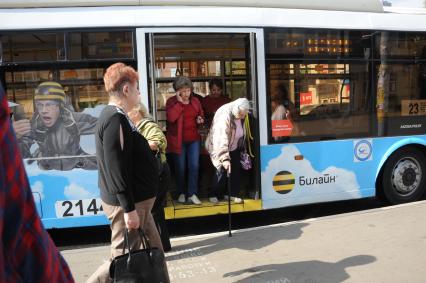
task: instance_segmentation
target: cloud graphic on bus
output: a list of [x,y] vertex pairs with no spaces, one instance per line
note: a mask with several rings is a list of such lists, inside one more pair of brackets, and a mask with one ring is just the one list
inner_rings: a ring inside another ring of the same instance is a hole
[[40,197],[41,200],[44,199],[45,195],[44,197],[43,187],[44,187],[42,182],[38,181],[35,181],[37,182],[33,182],[35,183],[31,185],[32,192],[34,193],[38,193]]
[[[264,171],[262,171],[262,191],[265,208],[270,207],[277,207],[285,205],[293,205],[307,203],[357,198],[361,197],[360,187],[356,179],[355,173],[346,169],[331,166],[320,172],[313,167],[311,161],[305,159],[299,160],[295,160],[295,156],[301,156],[302,154],[295,145],[286,145],[281,148],[281,153],[277,158],[270,159]],[[286,194],[280,194],[275,191],[272,185],[276,174],[284,170],[291,172],[294,176],[295,180],[293,189]]]
[[98,198],[99,196],[99,191],[97,182],[98,180],[98,173],[94,170],[75,169],[68,171],[52,170],[46,171],[39,168],[36,163],[30,164],[26,163],[25,168],[33,191],[43,188],[42,189],[43,196],[50,201],[63,200],[64,198],[71,199]]
[[74,183],[71,183],[71,184],[65,187],[64,190],[64,194],[66,198],[71,199],[87,199],[96,198],[97,196],[84,188]]

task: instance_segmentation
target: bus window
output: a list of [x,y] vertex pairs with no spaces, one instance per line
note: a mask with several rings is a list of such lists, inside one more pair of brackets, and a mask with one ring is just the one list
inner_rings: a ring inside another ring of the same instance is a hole
[[33,33],[22,33],[2,36],[0,37],[3,51],[3,62],[18,62],[51,61],[65,60],[64,32],[35,32]]
[[[426,33],[410,32],[378,32],[374,38],[375,46],[375,59],[381,59],[384,55],[388,59],[426,59]],[[383,49],[384,46],[387,49]]]
[[133,33],[130,31],[113,31],[111,32],[78,32],[69,33],[69,40],[70,44],[69,59],[72,60],[95,59],[129,59],[134,58],[133,39]]
[[[279,142],[316,140],[335,139],[370,135],[372,130],[371,118],[372,114],[371,100],[367,96],[371,80],[368,75],[369,61],[364,58],[370,54],[369,46],[365,43],[362,32],[354,31],[315,31],[283,29],[268,32],[267,61],[268,92],[270,100],[270,109],[271,116],[269,141],[274,143]],[[344,58],[352,59],[347,62]]]
[[[288,136],[309,139],[318,139],[339,138],[360,135],[369,135],[370,127],[368,100],[365,95],[368,91],[368,74],[366,70],[369,64],[349,63],[347,64],[270,64],[268,70],[270,78],[269,84],[271,101],[271,108],[274,106],[275,97],[283,95],[279,88],[284,89],[287,94],[281,97],[281,103],[290,113],[292,118],[290,126],[292,130],[282,132],[283,137]],[[290,70],[291,75],[285,79],[273,74],[281,69]],[[271,109],[272,115],[275,109]],[[283,126],[277,123],[277,127]],[[283,120],[288,119],[283,116]]]
[[424,130],[421,126],[426,120],[426,109],[425,76],[424,72],[425,68],[425,64],[406,63],[378,63],[374,66],[378,78],[376,90],[377,94],[383,93],[383,99],[381,102],[378,95],[377,104],[379,108],[380,102],[384,103],[383,121],[378,117],[379,135],[400,135],[423,134]]
[[121,31],[89,32],[40,32],[8,34],[0,37],[4,54],[3,58],[6,64],[1,76],[4,80],[8,100],[13,101],[19,105],[20,112],[15,113],[13,124],[23,158],[27,160],[28,164],[37,164],[39,169],[46,170],[71,170],[75,168],[90,170],[97,170],[93,136],[97,118],[103,105],[107,104],[108,97],[104,92],[103,77],[104,69],[119,59],[134,60],[133,31]]
[[59,61],[101,59],[135,59],[133,44],[133,31],[106,31],[104,32],[73,32],[69,33],[63,32],[39,32],[5,35],[0,37],[3,54],[2,62],[44,62]]
[[266,54],[268,59],[276,58],[277,59],[282,59],[322,58],[334,60],[348,58],[354,59],[355,58],[361,59],[366,57],[367,50],[369,41],[363,36],[371,32],[341,30],[285,29],[270,29],[267,34],[267,43]]
[[378,136],[395,135],[402,135],[423,134],[422,124],[426,123],[426,64],[424,59],[426,59],[426,33],[402,32],[378,32],[374,38],[375,45],[377,49],[374,67],[375,75],[377,79],[375,90],[377,114]]

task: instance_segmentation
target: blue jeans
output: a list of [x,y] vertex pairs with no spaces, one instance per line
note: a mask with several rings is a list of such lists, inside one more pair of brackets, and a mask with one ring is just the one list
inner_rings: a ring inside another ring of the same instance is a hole
[[199,165],[200,143],[198,140],[193,142],[184,142],[182,145],[182,149],[180,154],[174,154],[175,169],[175,173],[177,182],[177,191],[179,195],[185,193],[184,184],[185,186],[186,167],[187,159],[188,161],[188,192],[187,196],[190,197],[195,194],[197,194],[198,186]]

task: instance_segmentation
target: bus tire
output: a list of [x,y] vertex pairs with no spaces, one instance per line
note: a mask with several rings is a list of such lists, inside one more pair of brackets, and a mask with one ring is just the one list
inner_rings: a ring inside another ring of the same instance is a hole
[[388,201],[393,204],[400,204],[420,200],[425,193],[426,187],[425,180],[426,182],[426,159],[423,153],[419,149],[412,147],[405,147],[392,154],[387,161],[384,168],[382,182],[383,193]]

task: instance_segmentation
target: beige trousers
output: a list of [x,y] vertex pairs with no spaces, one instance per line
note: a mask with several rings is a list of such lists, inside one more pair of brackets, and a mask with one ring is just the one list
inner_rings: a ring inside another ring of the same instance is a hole
[[[91,275],[87,282],[88,283],[106,283],[112,282],[109,277],[109,267],[112,260],[115,257],[122,254],[124,243],[124,233],[123,233],[125,226],[123,209],[119,206],[112,206],[103,202],[102,206],[105,213],[110,222],[111,234],[111,257],[95,271],[95,273]],[[140,219],[140,224],[149,240],[152,247],[156,247],[163,250],[160,236],[155,225],[151,210],[154,204],[155,198],[152,198],[147,200],[135,203],[135,208]],[[142,248],[142,244],[135,231],[130,233],[131,244],[132,248]]]

